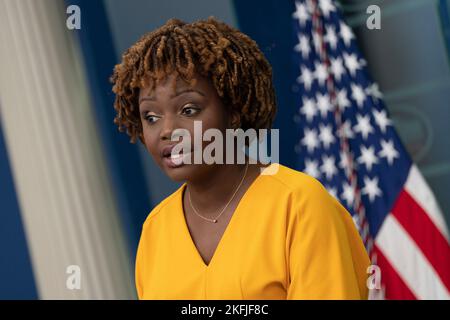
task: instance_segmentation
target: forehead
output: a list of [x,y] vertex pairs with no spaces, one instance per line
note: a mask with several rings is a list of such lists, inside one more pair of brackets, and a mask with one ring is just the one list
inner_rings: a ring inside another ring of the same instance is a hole
[[141,88],[139,95],[141,97],[145,96],[148,97],[154,97],[160,93],[175,93],[188,88],[196,89],[202,92],[206,95],[215,94],[215,89],[209,80],[203,76],[195,75],[191,84],[183,79],[179,76],[178,77],[173,74],[171,74],[156,84],[153,90],[150,85],[146,87]]

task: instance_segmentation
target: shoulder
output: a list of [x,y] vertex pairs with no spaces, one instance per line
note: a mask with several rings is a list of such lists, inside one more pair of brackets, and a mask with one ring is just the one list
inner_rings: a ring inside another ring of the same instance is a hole
[[175,191],[164,199],[157,205],[155,206],[147,216],[147,217],[143,224],[143,228],[145,228],[149,225],[153,223],[161,217],[163,217],[165,212],[168,211],[172,211],[168,209],[177,203],[174,203],[181,197],[182,189],[183,191],[184,184],[181,186]]
[[329,193],[321,183],[316,179],[304,173],[280,164],[272,164],[269,169],[273,170],[265,170],[265,179],[272,188],[279,188],[297,197],[305,198],[314,197],[329,197]]
[[315,221],[318,223],[325,221],[341,220],[343,215],[350,216],[346,209],[330,194],[320,181],[306,174],[283,165],[278,165],[278,170],[272,174],[267,175],[265,179],[268,191],[278,189],[278,197],[280,192],[284,194],[284,198],[289,200],[290,206],[294,212],[293,218],[293,222],[298,219]]

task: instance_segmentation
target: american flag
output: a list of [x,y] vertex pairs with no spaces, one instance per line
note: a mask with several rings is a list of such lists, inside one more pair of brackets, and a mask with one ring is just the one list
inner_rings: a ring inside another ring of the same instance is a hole
[[295,83],[298,111],[295,118],[298,125],[298,143],[296,147],[299,169],[321,181],[330,193],[340,201],[351,213],[373,263],[379,267],[381,272],[381,289],[370,290],[370,299],[450,299],[450,256],[449,233],[442,214],[436,201],[426,182],[402,145],[387,111],[377,84],[371,80],[366,68],[366,62],[357,47],[355,36],[350,27],[345,24],[337,4],[331,0],[297,0],[292,15],[296,44],[292,51],[295,67],[299,73]]

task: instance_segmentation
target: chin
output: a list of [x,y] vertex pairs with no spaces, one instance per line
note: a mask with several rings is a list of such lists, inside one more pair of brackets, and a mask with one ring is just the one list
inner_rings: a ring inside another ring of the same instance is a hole
[[179,182],[184,182],[190,179],[194,174],[196,170],[194,165],[186,164],[183,165],[179,167],[173,168],[167,167],[167,166],[163,164],[163,170],[166,174],[172,181]]

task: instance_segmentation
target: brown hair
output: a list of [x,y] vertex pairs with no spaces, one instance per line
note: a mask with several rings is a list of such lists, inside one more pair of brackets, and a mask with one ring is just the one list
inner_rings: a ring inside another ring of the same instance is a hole
[[186,23],[177,19],[170,19],[161,27],[144,35],[123,54],[121,63],[116,65],[113,74],[110,79],[113,84],[113,91],[116,95],[114,107],[117,112],[114,121],[121,132],[126,131],[133,143],[139,138],[143,143],[142,126],[140,119],[138,101],[140,88],[151,86],[151,90],[168,75],[174,73],[190,84],[194,83],[195,74],[199,74],[210,79],[224,105],[239,113],[241,120],[241,128],[245,130],[249,128],[259,129],[264,128],[270,128],[276,112],[275,94],[272,82],[272,68],[254,41],[246,35],[210,16],[207,20],[201,20],[191,23]]

